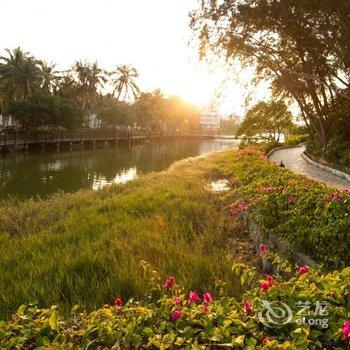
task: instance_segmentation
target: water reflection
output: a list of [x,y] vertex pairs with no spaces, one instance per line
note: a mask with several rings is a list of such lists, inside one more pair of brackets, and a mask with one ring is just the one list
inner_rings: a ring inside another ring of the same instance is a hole
[[153,171],[162,171],[178,160],[189,157],[200,155],[236,145],[237,141],[227,140],[178,140],[172,141],[147,142],[135,145],[127,145],[102,149],[75,150],[70,152],[32,153],[27,154],[15,153],[3,156],[0,160],[0,199],[9,195],[24,198],[38,195],[45,196],[58,191],[73,192],[83,188],[99,189],[112,183],[123,183],[131,180],[139,175]]

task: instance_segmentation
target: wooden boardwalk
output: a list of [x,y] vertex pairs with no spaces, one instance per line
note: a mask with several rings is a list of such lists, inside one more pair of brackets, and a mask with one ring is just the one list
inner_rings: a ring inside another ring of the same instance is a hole
[[173,135],[149,133],[134,131],[126,131],[116,130],[114,131],[88,131],[72,133],[66,132],[58,133],[16,134],[5,133],[0,135],[0,151],[18,150],[39,147],[45,148],[51,146],[58,147],[66,145],[71,146],[89,144],[94,146],[97,144],[104,143],[106,144],[116,142],[136,142],[148,139],[175,138],[188,136],[189,137],[203,138],[210,139],[214,137],[213,135]]

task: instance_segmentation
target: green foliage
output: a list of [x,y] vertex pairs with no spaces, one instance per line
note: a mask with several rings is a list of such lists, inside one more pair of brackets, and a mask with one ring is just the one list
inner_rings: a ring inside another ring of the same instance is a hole
[[81,107],[75,103],[65,98],[44,93],[36,93],[23,100],[11,102],[8,108],[8,113],[15,117],[20,124],[23,131],[28,132],[35,131],[39,128],[47,128],[60,127],[67,130],[73,130],[83,125],[83,113]]
[[294,174],[286,169],[281,169],[276,165],[267,161],[261,153],[255,149],[247,148],[236,152],[238,159],[231,161],[230,166],[226,166],[226,172],[233,175],[241,186],[228,196],[243,199],[248,205],[252,215],[259,224],[266,236],[271,233],[290,242],[293,249],[311,256],[328,267],[338,268],[350,265],[350,242],[348,238],[348,233],[350,229],[350,193],[346,191],[336,191],[322,184],[314,182],[302,176]]
[[292,146],[296,146],[301,144],[302,143],[307,142],[309,139],[309,135],[307,134],[297,135],[299,134],[290,134],[292,135],[288,135],[287,140],[286,138],[285,144]]
[[308,1],[281,0],[271,1],[261,0],[239,1],[228,1],[202,0],[192,15],[191,25],[199,40],[199,48],[202,58],[210,49],[210,53],[227,58],[238,59],[246,66],[253,64],[256,68],[256,80],[270,81],[274,96],[290,99],[298,104],[302,117],[322,145],[327,144],[331,108],[336,104],[336,96],[342,95],[349,99],[348,87],[349,83],[350,52],[348,36],[350,24],[348,20],[350,9],[349,1],[314,0]]
[[273,102],[270,103],[260,102],[251,108],[247,113],[243,121],[239,127],[236,133],[237,136],[242,136],[248,140],[255,139],[261,139],[273,142],[279,142],[282,135],[287,132],[292,125],[292,115],[283,101]]
[[[76,305],[68,315],[61,315],[55,306],[49,309],[40,309],[34,305],[22,305],[8,322],[0,322],[0,345],[7,349],[48,348],[83,349],[91,348],[98,349],[154,348],[159,349],[175,348],[190,349],[229,348],[250,350],[257,349],[315,350],[320,349],[345,349],[349,343],[341,335],[342,323],[350,317],[350,268],[324,275],[320,271],[311,270],[306,274],[300,275],[296,274],[286,281],[277,276],[268,291],[264,292],[258,289],[256,279],[253,288],[239,299],[228,297],[214,297],[214,301],[190,303],[181,286],[176,284],[171,290],[161,292],[160,298],[154,302],[139,302],[132,299],[122,306],[112,306],[106,305],[99,309],[90,313],[83,312]],[[278,319],[281,323],[271,327],[263,322],[266,316],[266,309],[263,302],[268,302],[273,307],[281,306],[281,302],[287,305],[294,316],[283,325],[284,318]],[[314,309],[318,302],[326,303],[326,314]],[[306,302],[310,303],[310,314],[306,316],[299,303],[303,306]],[[243,305],[243,301],[250,301],[252,309],[247,311]],[[318,318],[321,322],[315,325],[309,325],[309,319]],[[181,317],[174,320],[172,316],[174,311],[181,311]],[[174,304],[176,295],[179,305]]]

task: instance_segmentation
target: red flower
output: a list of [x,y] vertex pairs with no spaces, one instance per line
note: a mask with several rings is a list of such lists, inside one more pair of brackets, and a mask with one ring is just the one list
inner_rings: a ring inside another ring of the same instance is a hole
[[244,301],[243,305],[244,309],[247,313],[249,313],[253,311],[253,307],[251,302],[247,301]]
[[343,339],[345,340],[349,340],[350,342],[350,320],[348,320],[344,322],[342,326],[342,331]]
[[166,289],[170,289],[174,286],[175,282],[175,281],[174,277],[170,276],[170,278],[169,276],[163,286],[165,290]]
[[249,208],[249,206],[246,202],[242,201],[242,202],[238,204],[238,209],[243,212],[243,211],[247,211]]
[[261,291],[265,291],[264,292],[269,290],[271,287],[271,286],[270,282],[266,281],[262,281],[260,284],[260,287]]
[[268,245],[266,244],[261,243],[260,245],[259,243],[259,247],[260,255],[263,255],[268,249]]
[[209,304],[211,303],[213,299],[211,294],[208,292],[207,292],[203,294],[203,299],[205,303]]
[[194,303],[198,301],[199,299],[198,293],[194,291],[193,291],[189,293],[189,295],[188,299],[189,303]]
[[308,273],[309,269],[310,268],[306,265],[299,267],[299,274],[302,275]]
[[123,302],[121,298],[117,297],[118,298],[115,298],[114,302],[115,306],[120,307],[123,305]]
[[183,315],[183,314],[180,310],[176,310],[172,312],[171,315],[171,316],[174,321],[180,319]]

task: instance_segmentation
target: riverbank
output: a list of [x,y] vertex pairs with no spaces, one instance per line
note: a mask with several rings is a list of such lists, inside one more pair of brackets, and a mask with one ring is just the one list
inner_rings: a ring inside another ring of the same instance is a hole
[[[227,214],[226,201],[206,188],[208,183],[218,175],[214,161],[221,152],[207,157],[193,158],[176,163],[168,171],[150,174],[123,185],[117,185],[97,191],[83,191],[73,194],[57,194],[45,200],[12,200],[4,201],[0,210],[0,243],[2,248],[0,254],[1,316],[6,317],[21,304],[35,301],[42,305],[59,304],[64,311],[77,304],[91,310],[111,301],[115,295],[143,298],[145,287],[148,281],[139,265],[141,260],[147,260],[163,276],[176,274],[179,281],[189,289],[214,289],[219,280],[226,280],[225,289],[233,295],[241,294],[241,289],[231,271],[231,262],[222,257],[235,253],[233,246],[238,247],[242,232]],[[243,254],[250,255],[248,245]]]

